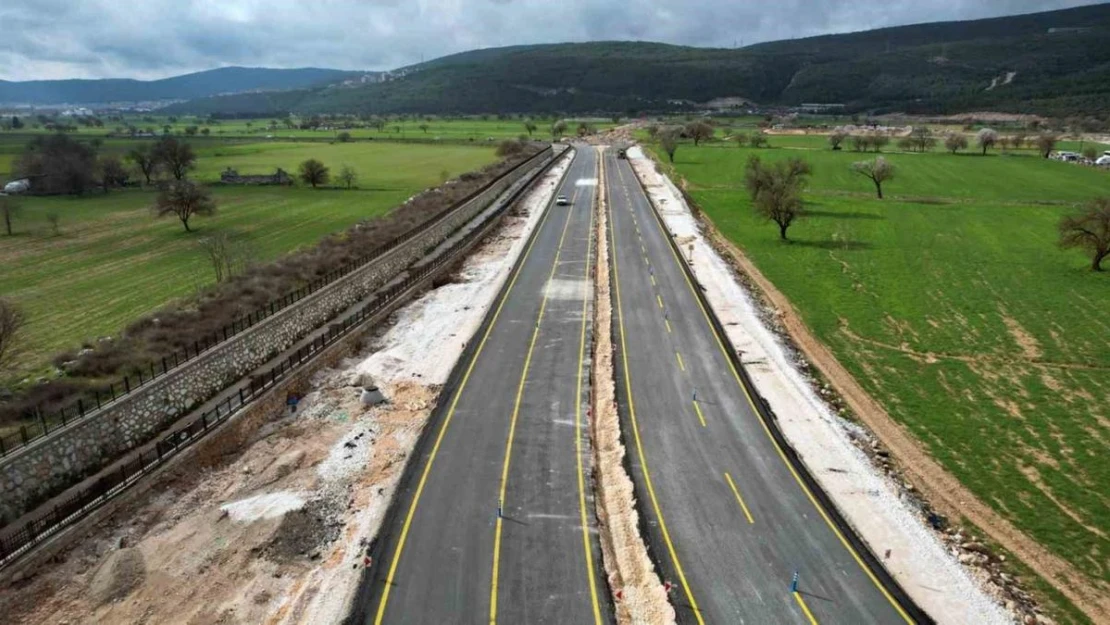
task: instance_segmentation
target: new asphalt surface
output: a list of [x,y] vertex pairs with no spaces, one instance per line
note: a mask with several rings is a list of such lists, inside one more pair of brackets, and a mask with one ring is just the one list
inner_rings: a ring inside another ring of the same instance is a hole
[[371,623],[593,623],[613,621],[597,540],[590,477],[587,420],[588,344],[592,335],[589,273],[594,254],[591,235],[598,160],[594,148],[580,146],[557,193],[572,200],[569,206],[550,205],[477,337],[478,346],[464,355],[462,379],[441,398],[426,444],[416,451],[414,478],[402,484],[395,510],[383,527],[364,602],[355,612]]
[[681,623],[898,623],[913,622],[832,521],[771,436],[713,326],[664,231],[627,162],[608,152],[605,159],[617,329],[615,334],[619,406],[625,438],[652,551],[665,579],[674,583],[671,598]]

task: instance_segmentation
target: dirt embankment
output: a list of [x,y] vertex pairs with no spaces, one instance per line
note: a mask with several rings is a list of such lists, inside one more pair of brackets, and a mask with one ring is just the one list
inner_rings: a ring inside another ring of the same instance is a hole
[[606,203],[604,162],[602,158],[596,220],[597,260],[595,271],[595,342],[593,346],[593,367],[591,371],[591,415],[590,432],[593,444],[598,517],[603,558],[610,588],[614,595],[618,624],[670,624],[675,622],[675,614],[663,585],[647,553],[646,546],[639,532],[639,518],[635,504],[633,484],[623,465],[625,450],[622,442],[615,393],[614,348],[611,337],[612,317],[607,230],[608,207]]

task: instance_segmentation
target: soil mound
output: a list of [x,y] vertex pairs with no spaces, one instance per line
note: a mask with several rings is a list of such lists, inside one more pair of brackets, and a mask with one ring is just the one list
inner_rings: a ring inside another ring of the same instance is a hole
[[123,548],[109,554],[94,575],[89,588],[90,596],[97,605],[102,605],[122,599],[144,581],[146,574],[146,569],[144,557],[138,548]]

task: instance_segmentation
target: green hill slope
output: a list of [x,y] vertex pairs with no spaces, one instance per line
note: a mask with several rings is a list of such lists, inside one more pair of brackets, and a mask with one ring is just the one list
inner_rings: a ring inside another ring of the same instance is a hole
[[357,77],[366,73],[316,68],[284,69],[226,67],[159,80],[145,81],[127,79],[61,80],[49,80],[20,82],[0,81],[0,102],[28,104],[92,104],[104,102],[143,101],[193,98],[258,90],[282,90],[301,89]]
[[989,108],[1062,115],[1078,112],[1109,114],[1110,106],[1110,3],[1076,9],[984,20],[927,24],[760,44],[740,49],[711,49],[638,42],[606,42],[520,46],[461,53],[397,71],[400,77],[381,83],[350,88],[328,88],[277,94],[208,98],[174,106],[173,112],[269,113],[296,112],[428,113],[642,111],[690,107],[719,97],[743,97],[762,103],[800,104],[806,102],[844,103],[851,110],[896,110],[942,112]]

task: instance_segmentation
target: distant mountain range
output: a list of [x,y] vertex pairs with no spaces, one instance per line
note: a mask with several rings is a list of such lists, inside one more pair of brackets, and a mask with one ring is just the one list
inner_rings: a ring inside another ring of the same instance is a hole
[[225,67],[160,80],[144,81],[128,79],[91,79],[49,80],[20,82],[0,81],[0,103],[13,104],[54,105],[66,104],[94,105],[112,102],[135,102],[188,99],[246,92],[301,89],[351,80],[359,80],[365,75],[376,76],[375,72],[358,72],[315,68],[281,69]]
[[480,50],[453,55],[397,71],[398,78],[347,89],[323,88],[200,99],[169,108],[178,113],[251,113],[256,114],[356,112],[361,113],[531,113],[634,112],[689,108],[721,98],[742,98],[764,104],[836,103],[850,111],[950,113],[977,110],[1001,110],[1063,116],[1076,114],[1110,116],[1110,3],[1065,10],[974,21],[933,23],[759,44],[738,49],[711,49],[638,42],[606,42],[521,46]]
[[[794,105],[813,103],[842,105],[844,111],[945,113],[991,110],[1065,116],[1080,114],[1110,118],[1110,3],[1087,7],[983,20],[924,24],[765,43],[737,49],[711,49],[642,42],[595,42],[505,47],[460,53],[364,79],[332,70],[233,70],[248,72],[308,72],[247,85],[245,80],[228,76],[203,90],[183,77],[141,84],[171,83],[159,97],[196,98],[163,109],[174,114],[240,114],[267,115],[329,113],[418,114],[643,112],[701,108],[722,102]],[[135,99],[135,94],[121,95],[110,81],[93,81],[99,99]],[[281,85],[296,75],[308,85]],[[212,91],[241,93],[208,97]],[[7,99],[0,83],[0,102]]]

